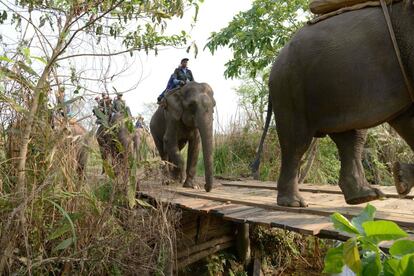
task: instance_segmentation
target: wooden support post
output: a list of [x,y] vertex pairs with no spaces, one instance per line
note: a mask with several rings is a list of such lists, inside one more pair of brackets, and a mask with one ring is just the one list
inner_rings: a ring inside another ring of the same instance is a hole
[[253,262],[252,275],[253,276],[262,276],[264,275],[261,267],[261,262],[259,258],[254,258]]
[[251,256],[250,244],[249,233],[249,224],[245,223],[244,223],[237,224],[236,248],[238,256],[238,257],[245,267],[247,267],[250,262]]

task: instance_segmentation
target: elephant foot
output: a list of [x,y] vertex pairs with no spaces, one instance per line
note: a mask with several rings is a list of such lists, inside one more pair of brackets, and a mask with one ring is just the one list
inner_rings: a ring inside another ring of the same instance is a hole
[[399,195],[403,197],[407,195],[411,190],[414,185],[414,176],[413,174],[414,170],[413,166],[414,165],[397,162],[395,162],[393,168],[393,173],[396,189]]
[[368,185],[366,186],[362,186],[359,190],[352,193],[345,194],[345,199],[347,204],[354,205],[364,203],[375,200],[380,199],[385,197],[385,196],[379,189],[371,187]]
[[305,201],[303,197],[298,194],[300,193],[294,193],[290,195],[283,195],[278,192],[277,201],[277,205],[281,206],[292,207],[307,207],[308,205]]
[[210,192],[212,190],[213,186],[212,184],[205,184],[204,187],[206,192]]
[[188,179],[184,182],[183,187],[188,188],[194,189],[198,189],[201,187],[197,186],[199,185],[195,183],[191,180],[188,180]]

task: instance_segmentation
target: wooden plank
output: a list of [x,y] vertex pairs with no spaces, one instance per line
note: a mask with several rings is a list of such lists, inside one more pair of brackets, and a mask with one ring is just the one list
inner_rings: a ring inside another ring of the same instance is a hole
[[225,203],[223,206],[215,208],[210,210],[210,213],[218,215],[223,215],[223,212],[226,210],[231,210],[233,209],[242,207],[244,205],[237,204]]
[[303,234],[312,235],[316,235],[323,229],[327,228],[332,225],[328,217],[312,215],[304,214],[299,214],[291,213],[280,211],[271,211],[265,210],[261,213],[256,213],[249,217],[245,217],[245,220],[250,223],[263,225],[267,225],[273,227],[280,228],[297,232]]
[[177,257],[179,259],[186,257],[188,257],[197,252],[202,251],[218,244],[220,244],[225,243],[236,240],[234,236],[224,236],[217,238],[201,244],[196,245],[190,248],[187,248],[178,252]]
[[[251,183],[251,181],[243,182],[235,181],[233,182],[222,182],[221,184],[224,186],[242,188],[256,189],[277,190],[277,184],[275,183],[271,184],[266,182],[263,184],[259,184],[256,182]],[[342,194],[342,191],[336,186],[331,187],[327,185],[319,185],[299,184],[299,190],[303,192],[319,193],[332,194]],[[372,186],[379,189],[383,191],[383,192],[387,198],[401,198],[396,191],[390,191],[389,187],[385,186],[373,185]],[[410,194],[405,197],[407,199],[414,199],[414,194]]]
[[187,258],[179,260],[178,261],[178,268],[179,270],[189,265],[217,252],[228,248],[234,245],[233,241],[229,241],[229,242],[219,244],[212,246],[211,246],[207,249],[193,254]]
[[223,218],[231,221],[240,222],[242,223],[246,222],[245,217],[254,216],[254,214],[261,213],[265,210],[264,209],[255,207],[249,207],[249,209],[246,209],[239,212],[235,212],[224,215],[224,217]]
[[251,206],[242,205],[238,205],[232,208],[229,208],[223,209],[219,211],[215,209],[215,210],[212,211],[212,214],[214,211],[214,214],[222,217],[234,213],[246,210],[251,209]]
[[[275,204],[263,203],[264,202],[269,202],[269,198],[261,197],[254,197],[241,199],[233,194],[219,194],[220,191],[205,193],[197,193],[180,190],[176,190],[177,193],[191,197],[207,199],[225,202],[231,201],[233,203],[249,206],[252,206],[271,210],[284,211],[294,213],[309,214],[325,216],[328,216],[335,212],[339,212],[345,216],[352,217],[358,215],[363,208],[356,206],[349,206],[340,208],[336,208],[333,206],[326,206],[313,204],[307,208],[300,208],[280,206]],[[400,214],[401,213],[395,214],[378,211],[376,217],[379,218],[393,221],[402,226],[414,228],[414,215]]]

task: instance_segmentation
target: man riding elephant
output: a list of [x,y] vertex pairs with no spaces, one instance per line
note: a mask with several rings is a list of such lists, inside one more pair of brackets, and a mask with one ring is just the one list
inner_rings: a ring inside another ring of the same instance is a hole
[[129,107],[127,106],[125,102],[122,98],[122,94],[121,93],[117,93],[117,97],[114,101],[112,108],[114,113],[120,112],[127,117],[132,117]]
[[164,97],[166,92],[172,90],[185,84],[189,81],[194,81],[194,78],[191,70],[187,67],[189,58],[183,58],[180,63],[180,66],[174,70],[173,74],[171,75],[166,88],[159,96],[157,99],[158,103],[162,102],[161,101]]
[[[132,116],[129,108],[122,98],[122,94],[117,93],[117,96],[112,105],[109,96],[105,94],[99,102],[98,106],[94,108],[93,112],[98,119],[97,120],[98,127],[96,135],[100,149],[102,159],[111,162],[115,169],[115,173],[117,174],[122,171],[122,168],[126,165],[128,157],[133,151],[133,141],[136,134],[130,131],[128,125]],[[105,170],[103,167],[103,173]]]

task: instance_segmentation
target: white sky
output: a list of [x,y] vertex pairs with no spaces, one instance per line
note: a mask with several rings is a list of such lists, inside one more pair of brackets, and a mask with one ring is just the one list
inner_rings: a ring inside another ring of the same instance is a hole
[[168,23],[168,30],[179,30],[184,29],[191,33],[191,39],[196,41],[199,49],[198,55],[195,59],[192,52],[186,53],[185,49],[171,49],[160,51],[156,57],[152,52],[148,56],[144,53],[139,54],[142,60],[142,66],[139,62],[139,58],[131,71],[132,73],[126,78],[113,84],[116,87],[127,85],[128,79],[135,78],[130,85],[131,86],[140,76],[142,71],[143,79],[136,89],[125,94],[124,98],[131,109],[134,116],[145,111],[144,105],[147,103],[154,103],[157,97],[166,86],[168,79],[183,57],[189,57],[189,67],[192,71],[196,81],[208,83],[213,89],[217,106],[215,128],[218,129],[218,123],[222,127],[226,125],[236,113],[237,107],[237,99],[234,90],[240,83],[240,80],[224,79],[225,64],[232,56],[231,50],[227,48],[217,50],[213,56],[207,49],[203,50],[208,38],[213,31],[218,32],[221,28],[225,27],[238,12],[248,10],[251,6],[252,0],[205,0],[200,9],[197,22],[194,28],[190,30],[191,19],[193,15],[191,11],[187,13],[184,19],[180,20],[176,20]]

